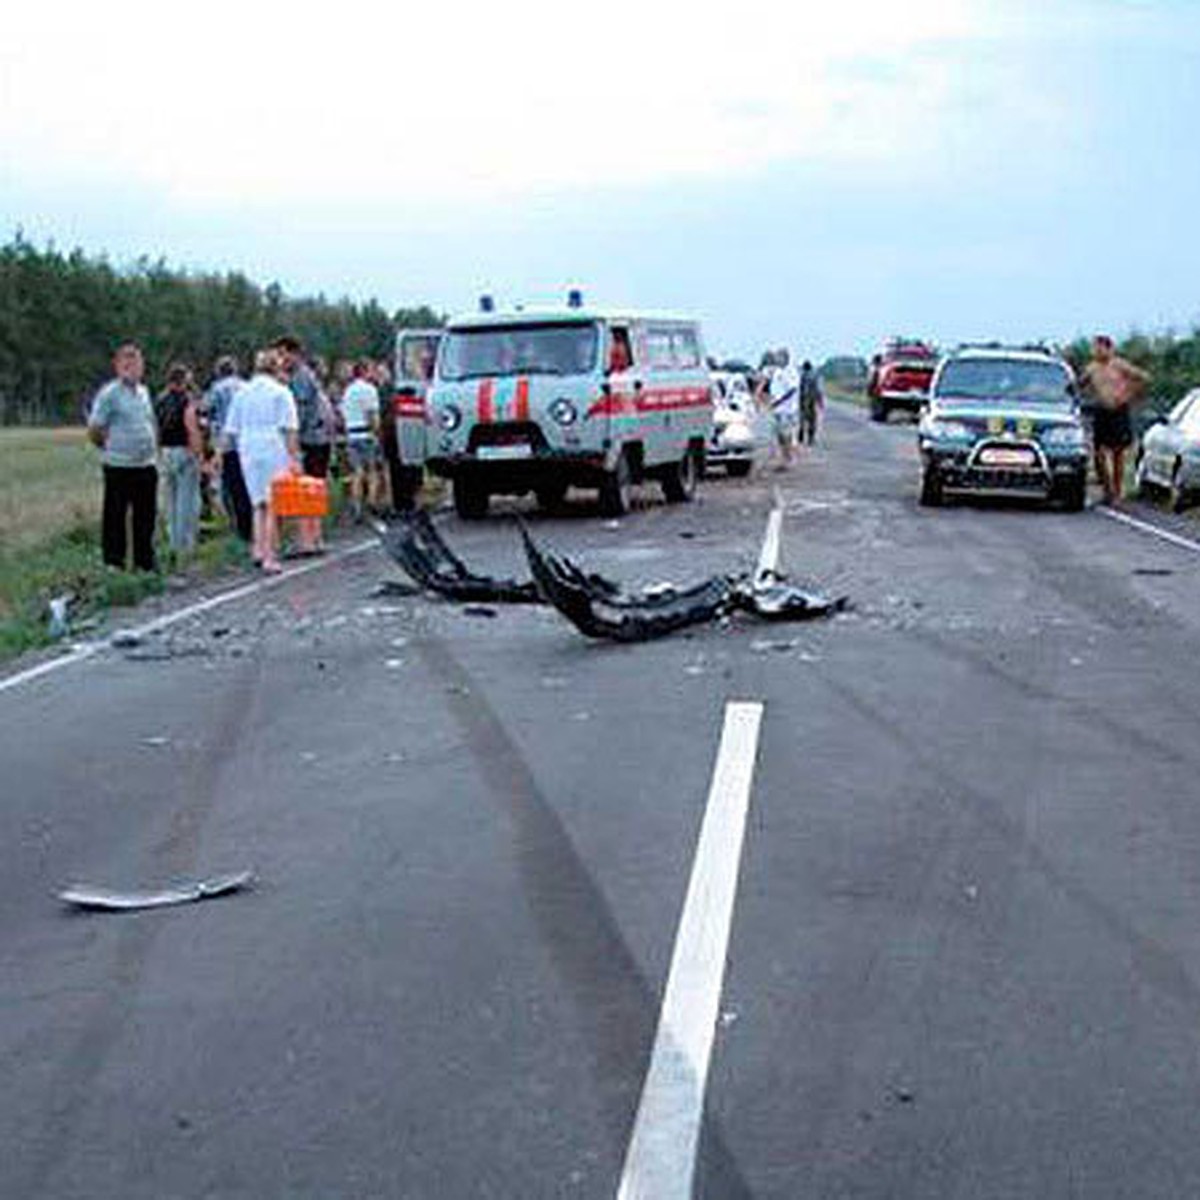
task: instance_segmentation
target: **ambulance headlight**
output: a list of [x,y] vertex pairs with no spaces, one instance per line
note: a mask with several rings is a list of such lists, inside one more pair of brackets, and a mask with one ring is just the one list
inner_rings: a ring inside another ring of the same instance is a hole
[[560,398],[551,405],[549,411],[552,418],[559,424],[565,427],[573,425],[578,420],[578,413],[574,404],[569,399]]
[[452,404],[448,404],[439,408],[438,419],[443,430],[447,432],[454,432],[462,423],[462,412],[458,407]]

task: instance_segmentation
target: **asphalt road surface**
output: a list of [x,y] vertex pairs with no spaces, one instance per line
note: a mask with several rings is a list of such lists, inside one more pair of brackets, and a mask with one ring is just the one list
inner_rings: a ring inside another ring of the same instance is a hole
[[[534,522],[537,535],[597,570],[643,584],[755,565],[776,483],[783,496],[782,560],[795,579],[851,594],[855,610],[819,625],[763,626],[740,620],[641,646],[591,645],[549,609],[508,607],[489,619],[434,600],[372,595],[395,570],[371,549],[181,621],[127,651],[106,650],[0,692],[0,1195],[7,1198],[328,1197],[671,1197],[713,1197],[1179,1197],[1200,1195],[1200,740],[1196,736],[1200,553],[1094,511],[1073,515],[1012,504],[917,508],[914,432],[835,407],[820,446],[789,474],[706,482],[697,504],[667,507],[655,492],[615,529],[587,508]],[[68,914],[54,896],[68,882],[137,887],[248,867],[258,872],[255,890],[188,907],[123,915]],[[519,570],[516,534],[502,504],[484,524],[438,518],[462,555],[487,570]]]

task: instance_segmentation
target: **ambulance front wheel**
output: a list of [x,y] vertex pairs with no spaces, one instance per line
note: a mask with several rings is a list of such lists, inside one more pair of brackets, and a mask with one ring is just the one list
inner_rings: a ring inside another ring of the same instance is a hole
[[672,464],[662,478],[662,486],[665,498],[670,503],[690,502],[696,494],[699,471],[698,466],[698,456],[694,447],[689,446],[679,462]]
[[487,514],[489,503],[489,493],[477,481],[464,476],[459,476],[453,480],[453,500],[456,513],[461,519],[468,520],[482,519]]
[[599,490],[599,503],[602,514],[611,517],[618,517],[626,514],[630,509],[632,502],[632,472],[629,460],[626,454],[622,453],[612,471],[607,472]]

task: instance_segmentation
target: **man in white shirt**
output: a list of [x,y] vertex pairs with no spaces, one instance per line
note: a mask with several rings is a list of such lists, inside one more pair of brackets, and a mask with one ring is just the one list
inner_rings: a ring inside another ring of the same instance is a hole
[[380,396],[377,388],[370,380],[372,364],[364,359],[354,363],[352,380],[343,392],[341,406],[346,433],[351,503],[355,521],[361,523],[363,516],[364,489],[371,507],[378,507],[381,484],[379,434],[380,416]]
[[783,460],[776,469],[782,470],[790,467],[795,459],[799,408],[799,376],[786,349],[776,351],[776,364],[767,389],[767,395],[777,443]]

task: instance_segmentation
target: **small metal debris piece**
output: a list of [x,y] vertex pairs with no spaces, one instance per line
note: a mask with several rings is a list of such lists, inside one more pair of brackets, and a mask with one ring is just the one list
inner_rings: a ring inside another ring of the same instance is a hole
[[68,610],[72,597],[69,593],[50,598],[48,605],[48,636],[52,639],[57,640],[69,633]]
[[1174,575],[1174,570],[1170,568],[1152,567],[1138,567],[1132,569],[1132,574],[1139,576],[1162,577]]
[[84,885],[72,885],[58,893],[58,898],[68,906],[95,911],[125,911],[181,905],[226,895],[249,887],[254,881],[253,871],[245,871],[174,885],[155,891],[116,891]]
[[466,605],[462,610],[463,615],[472,617],[483,618],[495,618],[499,615],[497,609],[484,605]]
[[401,597],[410,598],[420,594],[421,588],[399,580],[386,579],[379,583],[370,594],[372,598],[391,597]]
[[169,738],[165,736],[157,735],[142,738],[142,744],[148,747],[160,748],[169,745]]
[[402,668],[404,664],[403,660],[392,658],[385,661],[385,667],[390,670],[396,670]]
[[968,900],[974,901],[978,898],[979,890],[977,886],[972,884],[973,885],[967,885],[964,889],[964,894]]

